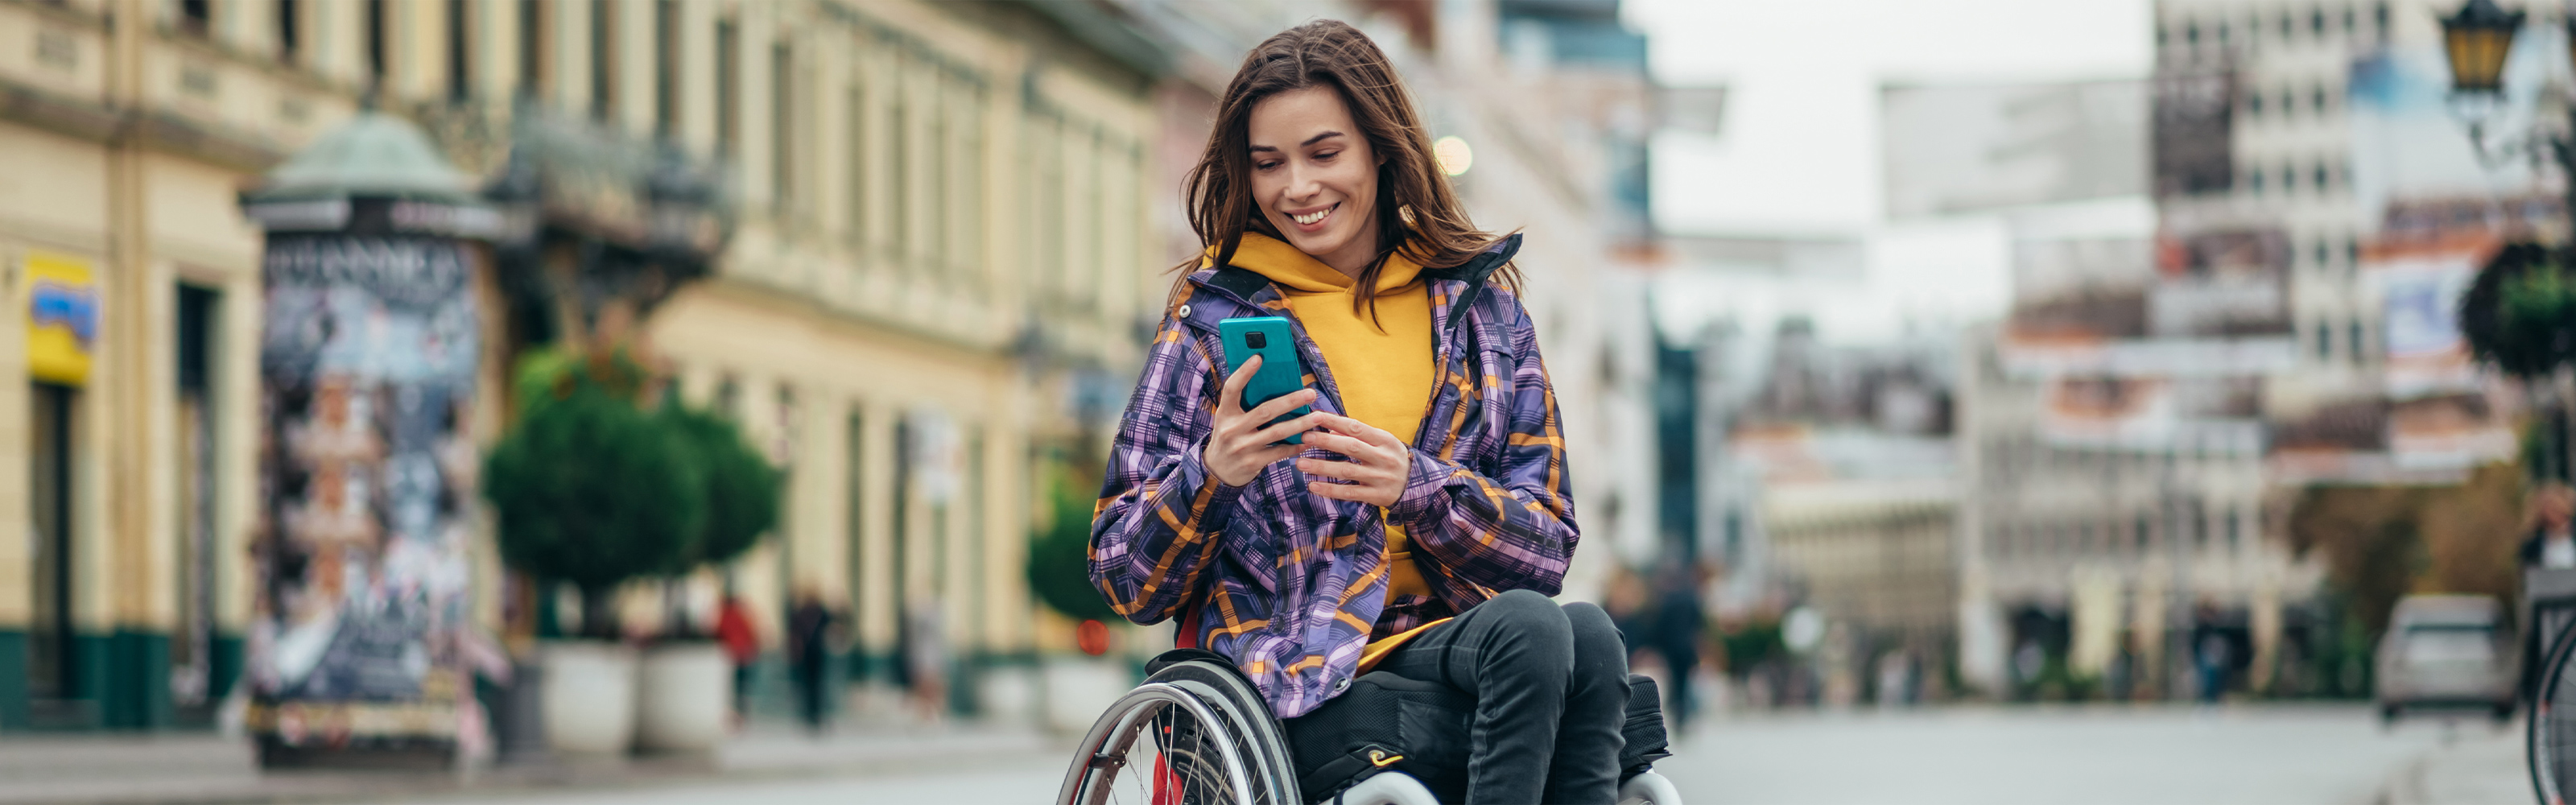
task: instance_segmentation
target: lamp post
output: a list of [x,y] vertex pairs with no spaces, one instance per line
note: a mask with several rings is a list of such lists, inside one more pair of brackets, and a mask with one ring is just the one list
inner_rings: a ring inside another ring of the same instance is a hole
[[[2576,139],[2576,105],[2570,105],[2571,118],[2563,132],[2536,128],[2519,141],[2489,146],[2485,129],[2486,117],[2503,102],[2503,73],[2515,37],[2527,19],[2526,11],[2507,11],[2491,0],[2468,0],[2453,15],[2441,19],[2445,56],[2451,75],[2451,97],[2455,108],[2463,114],[2471,142],[2482,162],[2492,164],[2492,158],[2509,155],[2511,151],[2545,148],[2567,178],[2567,213],[2576,216]],[[2576,41],[2576,15],[2566,21],[2571,41]],[[2571,216],[2571,239],[2576,239],[2576,218]],[[2576,67],[2576,58],[2571,58],[2571,67]]]

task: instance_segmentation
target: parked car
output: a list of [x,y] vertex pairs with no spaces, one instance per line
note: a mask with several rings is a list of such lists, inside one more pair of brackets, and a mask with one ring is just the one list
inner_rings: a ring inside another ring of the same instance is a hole
[[2499,721],[2510,717],[2516,704],[2515,646],[2503,621],[2503,609],[2495,597],[2479,595],[2410,595],[2398,601],[2376,655],[2376,699],[2384,722],[2393,722],[2408,710],[2473,708],[2485,711]]

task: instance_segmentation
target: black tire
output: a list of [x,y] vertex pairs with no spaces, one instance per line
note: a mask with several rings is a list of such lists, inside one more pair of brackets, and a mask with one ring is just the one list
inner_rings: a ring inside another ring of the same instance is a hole
[[2569,667],[2576,662],[2576,628],[2562,631],[2552,639],[2545,659],[2537,669],[2541,677],[2532,691],[2526,731],[2528,767],[2535,793],[2542,805],[2566,805],[2567,784],[2576,768],[2576,670]]
[[1255,689],[1226,666],[1202,661],[1165,662],[1158,658],[1146,683],[1124,695],[1103,714],[1081,742],[1056,801],[1062,805],[1148,804],[1173,801],[1185,805],[1301,805],[1292,768],[1276,723]]

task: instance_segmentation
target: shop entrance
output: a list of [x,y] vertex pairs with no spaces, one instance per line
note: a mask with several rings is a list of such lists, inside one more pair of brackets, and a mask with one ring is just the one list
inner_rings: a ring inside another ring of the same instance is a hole
[[76,586],[72,513],[73,449],[77,389],[64,385],[40,382],[32,384],[30,404],[30,555],[33,607],[28,645],[28,688],[32,716],[39,725],[73,726],[95,722],[95,691],[83,689],[78,671],[82,659],[73,618]]

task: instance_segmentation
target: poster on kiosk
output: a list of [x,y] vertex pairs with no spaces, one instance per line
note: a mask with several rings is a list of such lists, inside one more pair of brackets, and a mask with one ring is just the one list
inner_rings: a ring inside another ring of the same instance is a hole
[[[448,765],[484,739],[486,721],[473,700],[472,659],[483,644],[470,619],[470,522],[476,452],[469,438],[481,331],[473,281],[475,225],[488,216],[418,130],[370,110],[288,162],[244,198],[246,210],[268,230],[264,267],[264,323],[261,335],[261,531],[255,549],[262,573],[249,650],[250,705],[244,717],[265,765]],[[332,173],[348,154],[407,154],[415,181],[383,188],[343,176],[381,177],[398,171]]]

